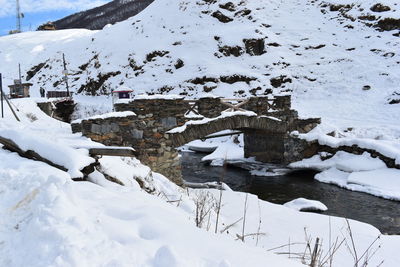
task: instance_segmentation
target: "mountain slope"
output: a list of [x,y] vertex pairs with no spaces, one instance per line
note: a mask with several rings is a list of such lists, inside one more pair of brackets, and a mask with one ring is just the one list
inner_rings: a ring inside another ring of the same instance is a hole
[[130,17],[134,16],[139,13],[155,0],[114,0],[114,1],[98,7],[71,15],[56,21],[54,23],[57,29],[62,29],[83,28],[93,30],[97,30],[101,29],[108,24],[113,24],[125,20]]
[[[302,116],[321,116],[331,123],[339,123],[344,126],[386,124],[393,125],[398,119],[399,105],[389,103],[399,98],[400,69],[399,38],[396,31],[381,32],[359,20],[340,16],[337,11],[331,11],[326,1],[275,0],[249,1],[216,1],[212,0],[194,1],[165,1],[157,0],[141,13],[134,17],[98,32],[76,31],[45,33],[28,33],[0,38],[0,61],[12,67],[4,73],[9,83],[15,77],[16,61],[20,58],[24,59],[24,68],[30,81],[34,83],[34,91],[43,85],[48,89],[63,89],[61,53],[65,52],[70,72],[70,82],[72,89],[79,93],[92,95],[105,94],[121,85],[132,87],[138,93],[172,93],[195,97],[207,92],[229,97],[242,97],[254,94],[267,94],[292,93],[294,104]],[[376,2],[370,1],[354,1],[350,12],[360,15],[371,12],[367,8]],[[399,13],[393,0],[385,0],[386,4],[392,6],[389,14],[379,16],[399,18]],[[341,0],[329,1],[339,5]],[[66,38],[66,34],[77,37]]]

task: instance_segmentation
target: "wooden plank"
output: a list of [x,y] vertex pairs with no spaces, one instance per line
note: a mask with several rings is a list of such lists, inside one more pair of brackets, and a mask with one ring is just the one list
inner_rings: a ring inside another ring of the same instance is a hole
[[51,166],[52,166],[63,171],[68,171],[65,167],[57,164],[49,160],[44,158],[38,154],[34,151],[30,150],[26,151],[22,150],[16,143],[9,139],[2,137],[0,137],[0,143],[4,145],[4,147],[3,148],[8,150],[14,152],[18,153],[21,157],[25,157],[26,158],[44,162]]
[[89,154],[92,156],[110,156],[129,157],[134,157],[137,155],[136,151],[132,148],[109,148],[105,147],[103,148],[89,148]]
[[[2,137],[0,137],[0,143],[3,144],[3,149],[9,150],[9,151],[18,153],[21,157],[43,162],[51,166],[66,172],[69,170],[65,167],[55,163],[48,159],[43,157],[36,152],[32,150],[29,150],[25,151],[18,146],[15,142],[9,139]],[[81,177],[72,177],[72,180],[85,180],[87,176],[95,170],[95,165],[96,167],[97,163],[93,163],[87,166],[86,166],[80,170],[83,174],[85,176]]]
[[188,114],[193,111],[196,115],[200,115],[195,109],[198,105],[198,104],[196,101],[185,114]]
[[246,104],[250,100],[244,100],[244,101],[239,103],[235,105],[224,101],[222,99],[221,102],[223,105],[227,106],[231,109],[233,110],[231,111],[247,111],[241,108],[240,107]]

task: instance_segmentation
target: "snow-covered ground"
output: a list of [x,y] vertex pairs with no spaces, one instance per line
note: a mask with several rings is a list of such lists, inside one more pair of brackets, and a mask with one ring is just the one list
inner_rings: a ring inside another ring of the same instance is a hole
[[[344,219],[315,214],[301,213],[285,207],[259,200],[256,196],[227,190],[222,192],[219,220],[216,235],[216,208],[221,192],[217,190],[182,190],[161,175],[154,173],[135,159],[104,157],[100,160],[100,170],[91,174],[88,182],[72,182],[70,174],[40,162],[26,159],[5,150],[0,150],[0,214],[0,266],[201,266],[288,266],[304,266],[296,255],[305,251],[305,233],[313,245],[317,237],[322,240],[323,254],[327,253],[336,238],[350,242],[348,229],[351,229],[357,251],[360,255],[380,236],[379,240],[372,245],[372,249],[380,247],[369,261],[373,266],[385,261],[383,266],[395,266],[400,259],[396,252],[400,247],[400,238],[396,236],[381,236],[377,229],[364,223],[349,221],[350,228]],[[51,147],[53,143],[73,149],[78,153],[84,154],[86,147],[97,144],[77,134],[72,134],[67,124],[51,119],[35,107],[35,101],[28,99],[13,100],[18,109],[17,113],[23,122],[17,123],[8,111],[5,119],[1,120],[2,126],[29,137],[25,142],[30,143],[42,133],[41,140],[48,140],[47,145]],[[336,252],[333,260],[334,266],[346,266],[353,263],[351,254],[343,243]],[[136,179],[145,180],[154,193],[150,194],[141,189]],[[103,173],[118,179],[126,185],[122,186],[106,180]],[[63,154],[53,154],[51,159],[64,158]],[[199,222],[199,211],[203,206],[203,219]],[[307,252],[304,261],[309,261]],[[76,149],[77,145],[82,145],[82,149]],[[196,222],[202,229],[196,228]],[[290,249],[292,255],[286,255]]]

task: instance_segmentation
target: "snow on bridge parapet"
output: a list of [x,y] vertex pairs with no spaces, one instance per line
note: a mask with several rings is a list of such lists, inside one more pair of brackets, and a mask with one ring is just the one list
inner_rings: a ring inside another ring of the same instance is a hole
[[171,140],[174,146],[178,147],[189,142],[223,130],[241,130],[245,129],[254,130],[261,130],[269,132],[284,134],[288,131],[288,124],[278,119],[264,116],[259,118],[256,113],[249,111],[244,112],[242,111],[237,111],[235,112],[224,112],[218,117],[211,119],[207,118],[197,121],[190,121],[184,124],[183,126],[172,129],[166,133]]

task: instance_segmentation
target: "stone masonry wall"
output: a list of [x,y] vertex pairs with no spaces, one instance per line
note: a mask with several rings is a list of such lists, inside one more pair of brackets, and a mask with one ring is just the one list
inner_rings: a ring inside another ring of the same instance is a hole
[[[238,117],[221,119],[221,127],[216,127],[219,121],[210,124],[188,127],[186,131],[197,129],[195,133],[182,132],[179,137],[165,133],[171,129],[181,126],[188,120],[184,115],[190,108],[189,103],[182,98],[173,99],[161,98],[138,99],[125,103],[118,103],[114,106],[117,112],[132,111],[136,114],[131,116],[84,120],[78,124],[72,124],[73,132],[79,132],[95,141],[112,146],[130,146],[136,149],[139,159],[153,170],[164,175],[180,186],[183,182],[181,171],[181,166],[178,153],[175,149],[176,142],[181,137],[188,142],[193,139],[186,136],[194,136],[198,137],[199,133],[210,134],[215,127],[219,130],[238,128],[244,130],[245,148],[245,157],[255,156],[260,161],[272,163],[287,163],[312,154],[313,148],[309,148],[307,143],[301,140],[294,139],[289,136],[289,132],[295,130],[306,132],[312,129],[319,121],[318,119],[304,120],[299,120],[296,111],[290,109],[290,97],[282,96],[275,99],[273,103],[264,97],[252,97],[242,108],[253,111],[260,115],[277,117],[278,120],[265,117],[245,117],[243,123]],[[218,117],[227,107],[221,103],[220,98],[203,98],[198,100],[198,112],[206,117]],[[266,125],[260,126],[264,120]],[[258,124],[250,123],[257,120]],[[272,105],[273,111],[269,110]]]
[[181,99],[144,99],[126,103],[115,104],[116,111],[132,111],[136,113],[136,116],[121,117],[116,117],[104,119],[83,120],[80,125],[75,124],[71,125],[74,132],[80,131],[86,136],[91,138],[92,140],[100,142],[106,145],[123,146],[131,146],[137,150],[139,159],[153,170],[166,176],[178,185],[182,184],[181,166],[178,153],[173,147],[171,142],[165,132],[173,128],[183,125],[186,121],[184,114],[189,108],[188,104]]
[[171,129],[183,125],[187,120],[184,116],[185,112],[189,109],[189,104],[181,99],[140,99],[127,103],[120,103],[115,105],[116,111],[132,111],[136,113],[138,121],[143,124],[143,128],[137,129],[142,136],[138,142],[132,143],[134,148],[139,152],[139,158],[144,164],[148,165],[151,169],[164,175],[179,185],[182,184],[181,166],[178,153],[165,133]]
[[[241,108],[246,110],[255,112],[259,115],[273,116],[280,117],[286,116],[285,119],[290,116],[293,117],[297,117],[297,112],[291,109],[291,96],[277,96],[270,100],[266,97],[250,97],[247,101]],[[225,110],[229,108],[221,102],[221,98],[203,97],[205,98],[201,98],[197,101],[198,109],[199,113],[204,116],[210,118],[218,117],[224,109]]]

